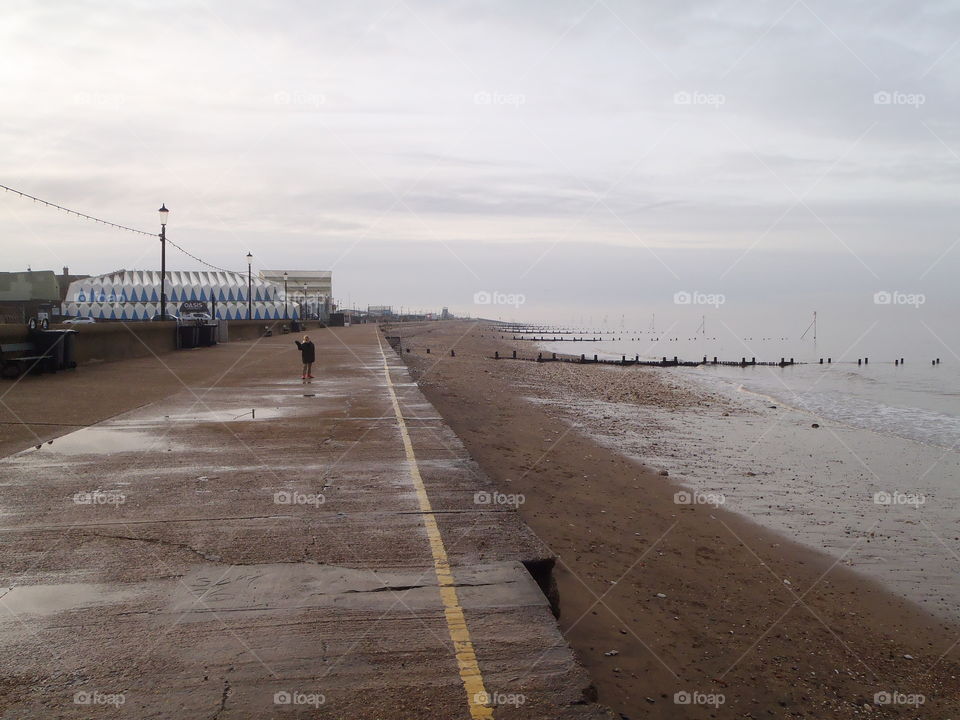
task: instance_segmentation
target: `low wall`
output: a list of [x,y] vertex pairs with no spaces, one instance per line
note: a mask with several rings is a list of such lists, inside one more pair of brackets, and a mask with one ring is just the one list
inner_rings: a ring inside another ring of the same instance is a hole
[[109,323],[68,326],[52,325],[51,328],[60,329],[68,328],[77,330],[76,343],[76,360],[80,366],[90,362],[113,361],[162,354],[176,350],[176,322],[138,322],[136,323]]
[[[72,329],[77,331],[76,344],[76,360],[80,366],[92,362],[107,362],[169,353],[176,350],[176,322],[104,322],[91,324],[73,325],[51,325],[51,329]],[[228,341],[252,340],[263,336],[266,328],[271,328],[274,334],[279,334],[285,321],[253,321],[228,321]],[[24,342],[28,340],[28,331],[24,325],[0,324],[0,343]],[[320,322],[305,322],[306,327],[310,329],[320,327]]]
[[[275,335],[281,333],[281,327],[285,325],[289,326],[289,321],[239,320],[228,321],[228,341],[252,340],[263,336],[266,328],[270,328]],[[324,326],[317,321],[300,322],[301,331],[304,332]]]

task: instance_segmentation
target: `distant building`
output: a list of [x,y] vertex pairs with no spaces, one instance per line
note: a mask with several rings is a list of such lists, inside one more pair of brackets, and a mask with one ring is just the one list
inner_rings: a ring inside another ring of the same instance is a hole
[[12,323],[25,323],[32,317],[53,317],[61,299],[60,287],[56,274],[52,271],[27,271],[25,272],[0,272],[0,321]]
[[445,320],[449,319],[452,317],[447,307],[443,307],[441,312],[440,319]]
[[[286,285],[288,304],[303,308],[303,317],[327,321],[333,308],[332,271],[310,271],[290,269],[286,270],[260,270],[259,277],[282,288]],[[286,280],[283,273],[287,274]]]
[[377,318],[393,316],[392,306],[384,305],[373,305],[368,307],[367,312],[369,316]]

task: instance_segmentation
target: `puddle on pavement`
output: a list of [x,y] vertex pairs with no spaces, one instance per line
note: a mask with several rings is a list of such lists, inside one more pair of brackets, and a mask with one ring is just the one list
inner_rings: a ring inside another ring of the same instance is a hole
[[112,426],[135,429],[150,428],[162,434],[170,424],[191,424],[260,421],[295,415],[298,410],[294,407],[276,407],[251,406],[247,407],[233,407],[226,409],[200,409],[195,411],[148,414],[137,414],[126,419],[110,421]]
[[127,452],[141,452],[153,449],[172,448],[173,444],[169,441],[146,432],[124,429],[100,427],[95,426],[81,429],[44,443],[36,447],[14,455],[13,458],[21,458],[39,453],[47,453],[59,455],[74,455],[107,454]]
[[[378,417],[370,416],[336,417],[336,421],[378,421],[392,423],[396,422],[395,416],[391,414]],[[404,416],[404,422],[429,421],[435,422],[444,420],[442,417],[412,417]]]
[[12,621],[23,615],[35,615],[46,616],[65,611],[89,606],[116,603],[136,596],[138,591],[110,589],[108,586],[80,583],[17,586],[5,594],[0,601],[0,621]]
[[292,414],[292,410],[275,407],[254,407],[252,408],[233,408],[225,410],[208,410],[186,413],[165,415],[158,420],[172,422],[226,422],[274,419]]

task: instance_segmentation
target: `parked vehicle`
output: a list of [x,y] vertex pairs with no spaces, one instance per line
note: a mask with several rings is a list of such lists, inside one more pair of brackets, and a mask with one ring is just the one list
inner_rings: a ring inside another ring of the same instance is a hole
[[78,316],[80,317],[70,318],[63,321],[63,324],[71,325],[82,324],[92,324],[96,322],[95,318],[91,316]]
[[191,311],[189,312],[181,312],[179,319],[183,322],[191,321],[212,322],[212,317],[208,312]]
[[151,319],[151,321],[173,321],[179,323],[180,319],[177,315],[171,314],[169,313],[164,316],[157,312]]

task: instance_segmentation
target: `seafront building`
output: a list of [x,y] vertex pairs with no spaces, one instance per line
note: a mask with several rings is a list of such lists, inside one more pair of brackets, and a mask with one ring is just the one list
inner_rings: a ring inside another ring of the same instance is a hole
[[[205,303],[214,318],[228,320],[238,320],[250,317],[257,320],[297,319],[307,317],[324,320],[329,314],[332,279],[330,271],[288,271],[287,292],[285,296],[282,270],[279,283],[272,273],[260,273],[250,278],[244,273],[213,271],[167,271],[164,283],[168,313],[177,314],[182,303]],[[148,320],[160,313],[160,272],[148,270],[120,270],[111,273],[77,279],[71,282],[63,300],[61,311],[63,316],[90,316],[98,320],[120,320],[135,321]],[[308,282],[305,292],[303,282]]]
[[332,271],[309,271],[289,269],[287,270],[260,270],[259,277],[282,288],[285,287],[289,304],[297,303],[300,316],[311,319],[327,320],[333,309]]
[[52,271],[28,271],[22,272],[0,272],[0,322],[25,323],[29,317],[45,316],[60,299],[60,287],[56,274]]

